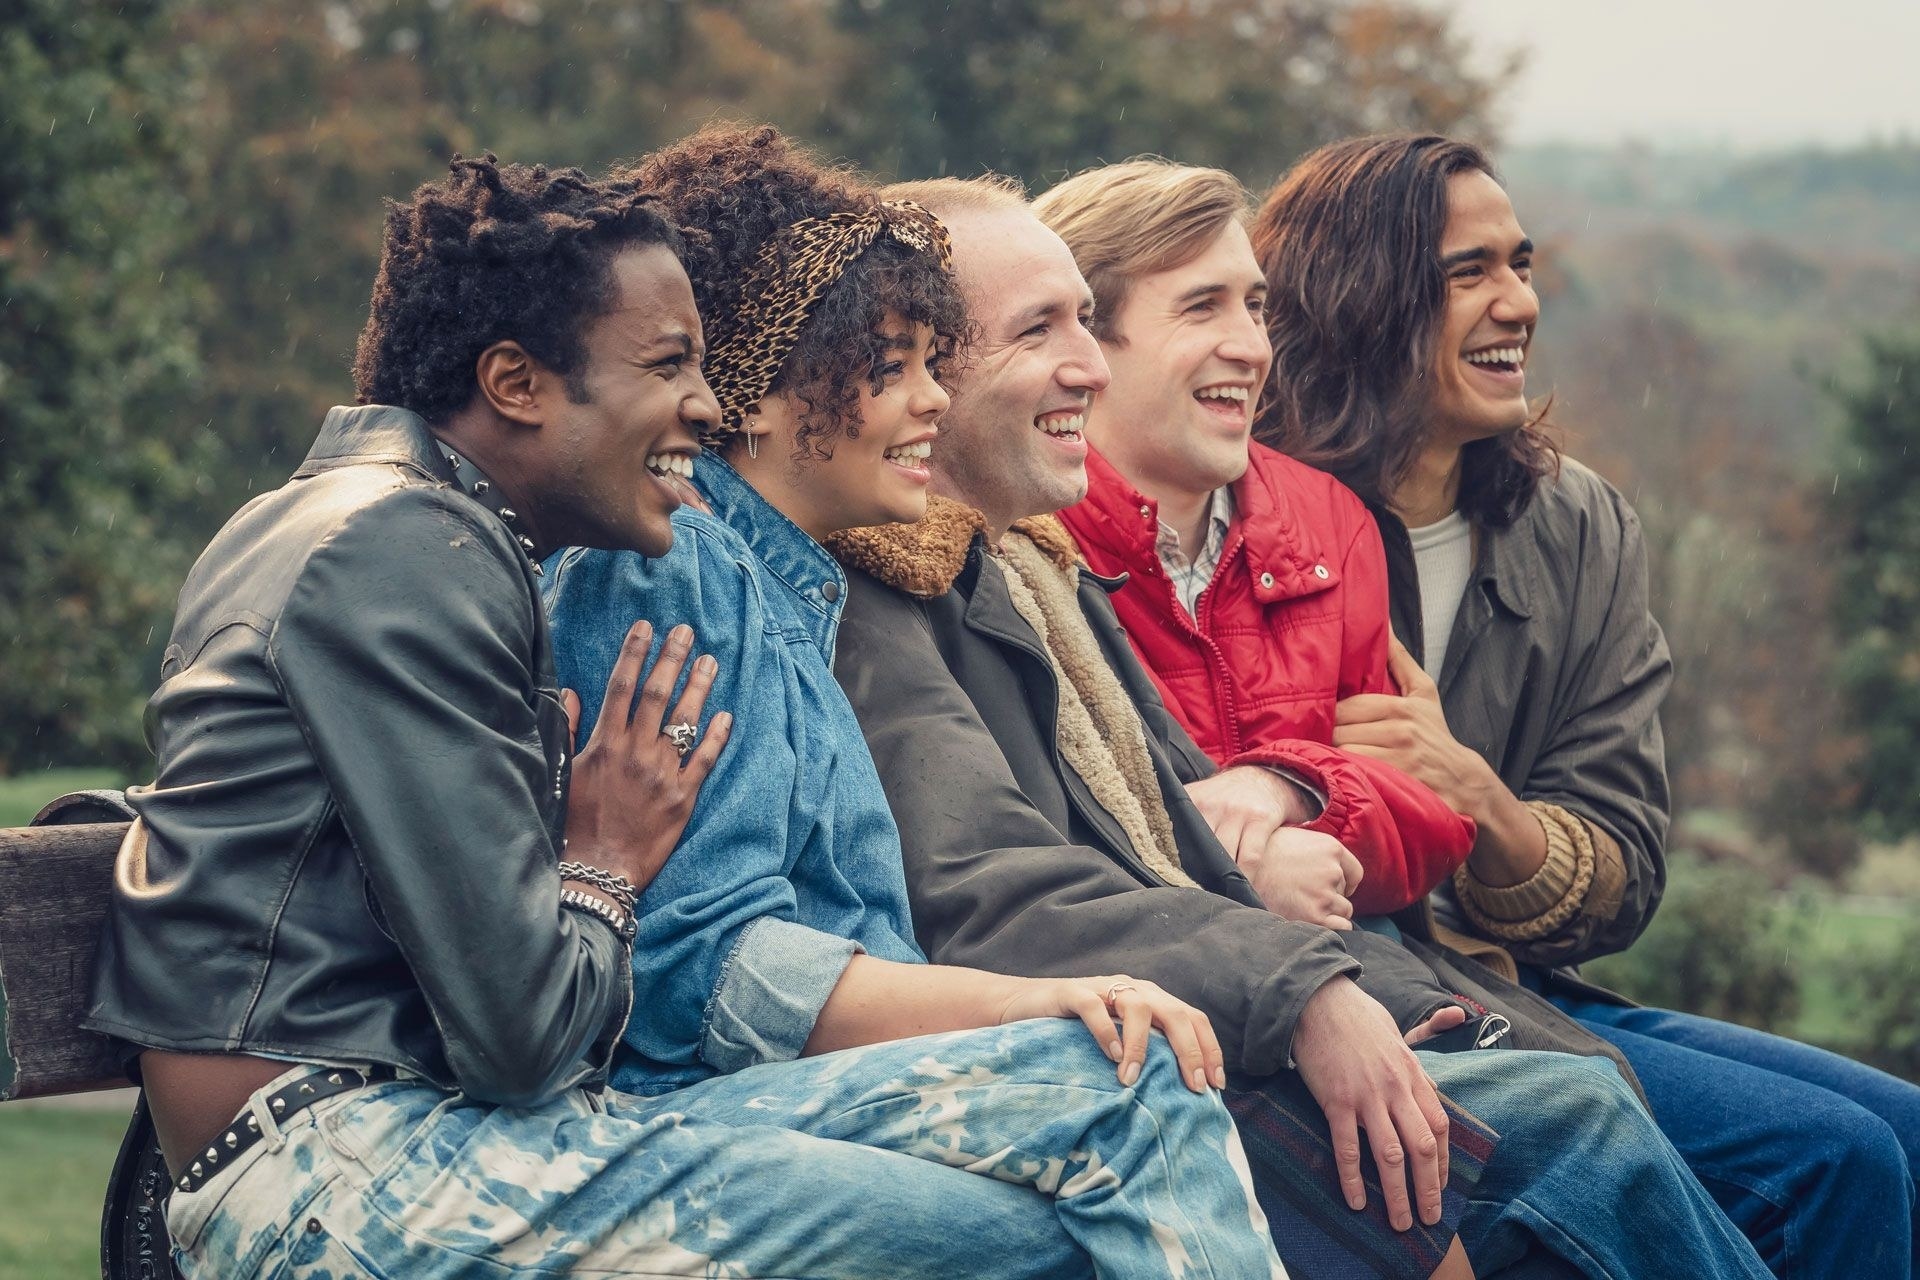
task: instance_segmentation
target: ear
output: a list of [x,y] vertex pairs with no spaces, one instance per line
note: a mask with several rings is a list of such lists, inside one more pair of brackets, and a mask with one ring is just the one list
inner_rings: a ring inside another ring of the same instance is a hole
[[479,393],[495,413],[518,424],[535,427],[542,425],[544,420],[542,397],[555,383],[555,376],[514,341],[503,341],[489,346],[477,358],[475,373]]

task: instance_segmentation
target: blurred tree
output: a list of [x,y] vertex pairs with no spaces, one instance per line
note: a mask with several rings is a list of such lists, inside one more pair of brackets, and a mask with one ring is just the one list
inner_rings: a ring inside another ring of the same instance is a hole
[[1870,339],[1868,375],[1842,395],[1846,416],[1843,465],[1834,482],[1833,511],[1843,531],[1843,574],[1836,614],[1845,643],[1841,671],[1856,723],[1866,744],[1859,770],[1862,809],[1882,835],[1895,837],[1920,831],[1920,335]]
[[165,176],[174,140],[164,111],[177,88],[142,51],[158,33],[157,2],[75,7],[60,0],[16,0],[0,33],[0,514],[7,548],[0,558],[0,773],[74,759],[130,764],[143,758],[140,712],[172,599],[190,552],[174,531],[179,516],[206,501],[212,438],[179,414],[179,397],[194,369],[191,324],[196,296],[190,277],[167,273],[183,197]]

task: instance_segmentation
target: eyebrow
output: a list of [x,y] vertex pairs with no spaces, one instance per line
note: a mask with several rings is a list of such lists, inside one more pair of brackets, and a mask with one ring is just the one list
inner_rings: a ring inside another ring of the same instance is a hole
[[[1016,314],[1012,323],[1016,330],[1023,330],[1038,321],[1050,319],[1069,312],[1070,308],[1060,301],[1051,301],[1032,306]],[[1077,314],[1080,309],[1092,309],[1092,298],[1079,299],[1077,306],[1070,309]]]
[[691,334],[684,330],[674,330],[654,335],[642,344],[648,352],[663,346],[677,347],[681,354],[690,356],[694,353],[695,347]]
[[[1473,262],[1489,260],[1497,256],[1490,246],[1482,245],[1456,251],[1441,258],[1442,269],[1447,269]],[[1529,238],[1523,238],[1516,247],[1512,256],[1517,257],[1532,254],[1535,248],[1534,242]]]
[[[1175,305],[1183,305],[1196,301],[1213,294],[1231,292],[1233,288],[1231,284],[1224,282],[1216,282],[1197,286],[1180,295],[1175,301]],[[1267,282],[1263,279],[1255,281],[1248,286],[1248,292],[1267,293],[1268,287]]]

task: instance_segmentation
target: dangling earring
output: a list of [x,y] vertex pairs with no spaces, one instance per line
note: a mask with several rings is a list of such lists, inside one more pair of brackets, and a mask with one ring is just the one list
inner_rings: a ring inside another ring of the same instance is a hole
[[749,431],[747,435],[746,449],[750,459],[757,459],[757,434]]

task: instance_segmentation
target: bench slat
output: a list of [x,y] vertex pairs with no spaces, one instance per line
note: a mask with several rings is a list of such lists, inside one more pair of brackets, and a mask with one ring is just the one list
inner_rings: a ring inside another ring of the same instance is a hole
[[0,1091],[0,1100],[123,1087],[127,1081],[106,1038],[77,1029],[87,1004],[93,960],[110,893],[115,855],[129,824],[123,822],[0,830],[0,990],[5,996],[5,1044],[16,1074]]

